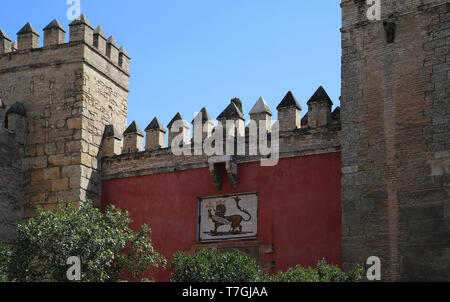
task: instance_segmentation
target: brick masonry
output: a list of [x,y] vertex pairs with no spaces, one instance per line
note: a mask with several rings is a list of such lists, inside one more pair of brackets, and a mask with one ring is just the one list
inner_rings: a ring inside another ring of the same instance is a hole
[[[369,256],[381,257],[383,280],[398,281],[450,281],[450,232],[449,199],[450,129],[449,80],[450,4],[446,1],[386,1],[382,2],[382,21],[368,21],[365,16],[366,8],[365,1],[343,1],[342,55],[342,116],[343,208],[343,248],[344,266],[348,267],[356,263],[364,263]],[[396,23],[395,42],[387,43],[383,22],[392,22]]]

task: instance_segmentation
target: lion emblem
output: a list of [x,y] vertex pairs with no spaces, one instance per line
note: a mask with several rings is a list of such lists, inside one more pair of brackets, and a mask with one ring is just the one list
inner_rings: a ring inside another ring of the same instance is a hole
[[208,215],[209,219],[211,219],[214,224],[214,230],[211,230],[211,234],[218,234],[218,228],[222,226],[230,226],[230,233],[238,234],[242,233],[242,222],[249,222],[252,217],[250,213],[239,205],[239,203],[241,200],[237,195],[234,199],[236,203],[236,207],[244,214],[248,215],[248,218],[246,219],[240,215],[226,216],[227,210],[226,206],[223,204],[218,204],[215,209],[213,214],[211,209],[208,210]]

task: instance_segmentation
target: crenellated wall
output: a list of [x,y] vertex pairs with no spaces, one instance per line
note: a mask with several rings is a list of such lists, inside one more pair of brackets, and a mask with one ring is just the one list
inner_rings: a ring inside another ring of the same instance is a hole
[[[204,107],[202,111],[204,117],[209,117],[200,123],[201,128],[206,130],[200,134],[200,148],[197,154],[194,138],[189,139],[195,132],[197,117],[190,125],[178,112],[168,125],[166,129],[156,117],[145,130],[145,134],[134,121],[122,135],[116,130],[105,133],[103,146],[105,157],[102,162],[102,179],[110,179],[144,175],[208,167],[208,159],[214,155],[226,155],[226,129],[222,140],[212,137],[217,128],[208,131],[206,125],[212,123],[211,118]],[[271,120],[272,113],[261,97],[250,112],[250,121],[263,122],[264,125],[279,125],[279,157],[284,158],[336,152],[340,152],[340,132],[339,107],[332,112],[332,103],[324,89],[320,87],[309,102],[310,111],[303,116],[304,125],[300,126],[301,114],[301,107],[290,91],[278,106],[278,120]],[[258,161],[269,157],[266,155],[250,153],[249,122],[242,131],[245,135],[235,135],[233,139],[235,146],[235,160],[239,163]],[[231,103],[217,119],[222,125],[226,125],[226,120],[234,121],[242,116]],[[171,140],[177,136],[184,137],[184,147],[191,151],[187,154],[175,155],[172,149]],[[203,143],[212,141],[223,146],[222,154],[209,154],[201,147]],[[245,146],[245,153],[239,155],[237,146],[242,138]],[[266,131],[269,145],[272,138],[272,126],[259,131]],[[171,129],[174,121],[179,121],[181,127]],[[318,117],[322,121],[319,125],[316,118],[307,118],[310,116]],[[146,151],[143,147],[144,139],[146,143]],[[165,144],[167,136],[169,144]],[[179,129],[185,129],[183,134]]]
[[85,16],[81,15],[69,25],[69,42],[65,43],[66,31],[56,19],[44,28],[44,47],[39,46],[39,34],[28,22],[17,34],[18,43],[14,43],[1,30],[0,39],[0,100],[9,107],[16,102],[22,102],[27,112],[27,130],[23,165],[24,177],[24,217],[33,217],[37,204],[51,209],[59,199],[76,203],[90,198],[98,201],[100,197],[100,184],[99,161],[101,157],[101,142],[105,126],[111,124],[121,131],[126,129],[129,68],[130,59],[124,48],[119,48],[112,37],[102,47],[94,44],[94,29]]

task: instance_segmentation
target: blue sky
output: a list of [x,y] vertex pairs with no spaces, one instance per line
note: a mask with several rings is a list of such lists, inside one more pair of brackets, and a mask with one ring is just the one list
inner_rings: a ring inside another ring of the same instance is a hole
[[[246,116],[259,97],[263,96],[273,112],[287,92],[291,89],[303,108],[302,116],[307,110],[306,102],[320,85],[324,86],[335,105],[339,105],[340,85],[340,38],[341,14],[338,1],[324,0],[307,1],[303,0],[133,0],[126,1],[109,0],[81,0],[81,12],[86,15],[94,27],[101,24],[107,36],[113,35],[118,43],[124,46],[132,58],[131,69],[128,122],[136,120],[143,129],[156,115],[165,126],[179,110],[188,122],[204,105],[215,119],[235,96],[242,99]],[[0,26],[14,41],[16,32],[29,21],[39,33],[53,18],[57,18],[68,32],[67,5],[66,0],[4,1],[0,15]]]

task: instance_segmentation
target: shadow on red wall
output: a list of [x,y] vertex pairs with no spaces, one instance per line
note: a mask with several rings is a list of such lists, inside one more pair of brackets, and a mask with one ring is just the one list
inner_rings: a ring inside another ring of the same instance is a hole
[[[197,244],[198,197],[251,192],[258,192],[258,240],[264,241],[264,245],[273,245],[274,252],[265,256],[265,262],[273,262],[276,266],[275,271],[284,270],[298,264],[315,267],[317,261],[323,258],[332,263],[342,266],[341,181],[341,153],[328,153],[326,154],[281,159],[276,167],[261,167],[259,162],[245,163],[238,166],[239,183],[237,189],[233,189],[224,174],[223,188],[219,191],[215,188],[209,169],[205,168],[161,174],[104,181],[102,185],[102,207],[113,204],[122,209],[129,211],[133,220],[133,230],[145,223],[153,230],[151,235],[155,248],[171,261],[176,250],[187,251]],[[151,275],[158,281],[169,281],[169,270],[156,269],[151,271]]]

